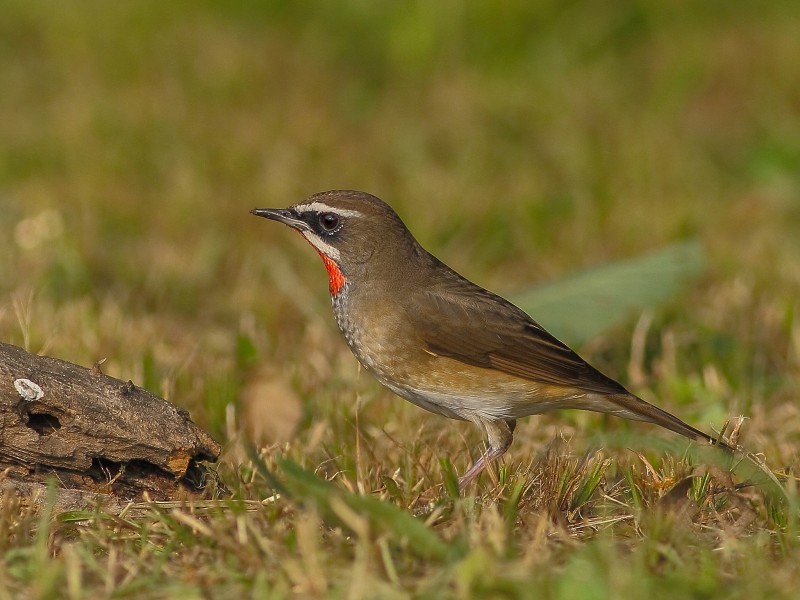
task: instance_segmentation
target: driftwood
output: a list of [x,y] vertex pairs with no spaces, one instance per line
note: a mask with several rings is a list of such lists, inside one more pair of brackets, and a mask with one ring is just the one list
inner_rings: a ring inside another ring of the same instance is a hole
[[[191,421],[188,412],[134,385],[103,374],[98,365],[91,369],[53,358],[33,355],[16,346],[0,343],[0,490],[15,489],[18,496],[55,477],[58,487],[81,491],[93,504],[107,496],[108,504],[137,499],[170,500],[202,495],[208,474],[204,462],[218,459],[220,447],[210,436]],[[66,497],[77,496],[71,491]]]

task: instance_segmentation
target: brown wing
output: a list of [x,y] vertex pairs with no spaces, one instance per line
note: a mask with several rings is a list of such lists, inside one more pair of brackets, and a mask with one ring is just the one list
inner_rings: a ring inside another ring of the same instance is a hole
[[471,365],[494,369],[537,382],[574,388],[601,394],[613,394],[628,393],[623,386],[599,372],[563,343],[549,333],[520,309],[504,299],[472,283],[453,272],[443,286],[440,279],[435,289],[418,293],[409,299],[412,321],[420,325],[418,333],[430,352],[455,359]]

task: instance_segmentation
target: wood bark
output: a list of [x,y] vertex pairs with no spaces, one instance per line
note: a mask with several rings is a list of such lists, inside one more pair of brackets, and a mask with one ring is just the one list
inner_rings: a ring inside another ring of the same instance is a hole
[[109,494],[119,499],[151,498],[157,501],[204,494],[210,473],[204,464],[218,459],[220,448],[210,435],[193,423],[188,412],[134,385],[103,374],[98,365],[90,369],[50,357],[33,355],[16,346],[0,343],[0,487],[5,490],[15,479],[28,483],[43,482],[54,475],[60,487],[87,491],[87,495]]

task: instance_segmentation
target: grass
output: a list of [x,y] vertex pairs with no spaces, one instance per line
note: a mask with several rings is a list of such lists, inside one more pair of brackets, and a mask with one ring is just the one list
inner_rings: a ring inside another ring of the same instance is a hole
[[[127,514],[31,514],[7,499],[0,510],[0,598],[543,597],[561,598],[794,597],[798,584],[797,464],[800,439],[799,376],[800,125],[796,2],[761,5],[718,1],[670,6],[646,2],[458,4],[320,3],[311,8],[284,2],[110,3],[87,0],[67,6],[35,0],[10,0],[0,21],[0,231],[0,339],[88,366],[105,357],[104,372],[136,382],[190,410],[227,448],[218,472],[233,493],[232,500],[132,510]],[[762,486],[735,490],[725,464],[653,429],[585,413],[566,412],[522,421],[507,459],[464,498],[454,496],[453,479],[481,449],[476,431],[402,403],[360,372],[332,323],[323,268],[300,238],[248,215],[253,206],[285,206],[317,191],[340,187],[366,189],[391,202],[425,246],[472,279],[505,295],[600,264],[636,257],[682,240],[701,239],[709,260],[702,281],[666,306],[596,337],[580,348],[588,359],[644,396],[701,428],[720,427],[728,416],[747,415],[740,439],[784,476],[791,504],[775,506]]]

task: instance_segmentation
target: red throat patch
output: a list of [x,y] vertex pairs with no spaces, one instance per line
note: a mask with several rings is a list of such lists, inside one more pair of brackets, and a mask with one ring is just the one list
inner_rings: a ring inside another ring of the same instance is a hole
[[335,262],[330,258],[314,246],[310,241],[306,239],[313,248],[318,252],[324,263],[329,276],[329,288],[331,296],[335,296],[340,292],[346,281],[344,276]]
[[345,279],[338,266],[334,261],[324,254],[320,252],[320,255],[324,263],[329,276],[329,288],[331,296],[336,296],[340,291],[344,285]]

